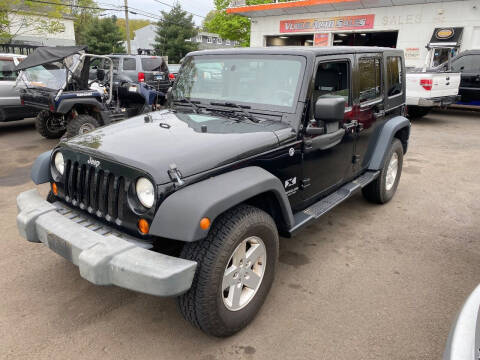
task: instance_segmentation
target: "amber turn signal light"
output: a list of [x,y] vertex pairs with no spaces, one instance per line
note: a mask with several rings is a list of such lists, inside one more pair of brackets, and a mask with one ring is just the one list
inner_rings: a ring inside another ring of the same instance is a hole
[[57,183],[52,183],[52,186],[51,184],[53,194],[56,196],[58,195],[58,188],[56,184]]
[[200,227],[202,230],[206,230],[210,227],[211,223],[209,218],[208,218],[205,217],[200,220]]
[[147,220],[143,219],[139,219],[138,224],[138,228],[141,233],[145,235],[146,234],[148,234],[149,230],[149,224]]

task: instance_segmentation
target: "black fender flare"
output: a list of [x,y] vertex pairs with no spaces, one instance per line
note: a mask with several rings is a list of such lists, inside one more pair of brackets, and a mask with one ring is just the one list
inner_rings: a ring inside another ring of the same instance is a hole
[[31,178],[33,182],[37,185],[49,182],[51,179],[50,164],[50,160],[53,150],[49,150],[39,155],[36,159],[32,167],[31,172]]
[[62,100],[59,105],[56,111],[57,112],[63,114],[65,114],[71,110],[73,106],[81,104],[86,105],[88,105],[96,107],[100,110],[104,110],[104,106],[101,102],[94,98],[81,98],[75,97],[77,98],[70,98]]
[[200,240],[207,236],[209,229],[205,230],[201,229],[199,225],[201,218],[206,217],[213,222],[218,216],[227,210],[257,195],[267,192],[272,192],[279,204],[283,220],[289,228],[294,225],[293,214],[286,193],[280,180],[274,175],[260,167],[251,166],[212,177],[181,189],[169,196],[161,203],[151,224],[149,234],[166,238],[189,242]]
[[[409,142],[408,141],[410,130],[411,125],[409,120],[402,116],[396,116],[386,121],[379,133],[377,142],[376,143],[371,156],[368,168],[370,170],[379,170],[383,168],[385,157],[387,153],[391,143],[394,137],[397,132],[403,129],[407,129],[407,135],[405,141]],[[404,151],[406,153],[407,145],[405,142],[404,147]]]

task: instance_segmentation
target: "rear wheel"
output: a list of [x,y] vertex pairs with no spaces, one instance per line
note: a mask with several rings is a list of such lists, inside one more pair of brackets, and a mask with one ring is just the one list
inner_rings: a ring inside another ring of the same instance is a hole
[[181,256],[186,259],[197,261],[197,270],[190,290],[178,298],[178,305],[183,316],[190,322],[208,334],[222,337],[231,335],[240,330],[251,322],[261,307],[270,289],[274,278],[278,254],[278,234],[276,226],[272,218],[265,212],[257,208],[246,205],[242,205],[228,211],[216,220],[207,238],[201,241],[185,244]]
[[412,119],[416,118],[420,118],[426,115],[430,112],[431,108],[432,107],[426,107],[412,106],[408,106],[408,117]]
[[100,126],[97,120],[93,117],[89,115],[84,115],[82,114],[69,121],[67,125],[67,137],[72,137],[84,134],[89,132]]
[[403,160],[403,146],[399,139],[395,138],[392,142],[386,158],[384,166],[379,175],[375,180],[363,188],[362,191],[365,198],[369,201],[381,204],[389,202],[394,195],[398,186],[402,170]]
[[59,138],[65,133],[65,129],[54,116],[51,112],[47,110],[42,110],[37,116],[35,120],[35,125],[38,132],[44,137],[50,139],[54,139]]

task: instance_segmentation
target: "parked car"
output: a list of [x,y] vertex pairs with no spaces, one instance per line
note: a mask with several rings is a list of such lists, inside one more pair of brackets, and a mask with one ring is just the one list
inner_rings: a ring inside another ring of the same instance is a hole
[[467,299],[460,310],[451,328],[444,353],[443,360],[461,360],[480,359],[480,335],[479,331],[480,327],[480,319],[479,315],[480,303],[480,284],[474,290]]
[[168,64],[169,76],[172,86],[178,74],[181,64]]
[[[19,194],[17,223],[21,234],[32,242],[41,242],[79,267],[81,276],[97,285],[114,285],[158,296],[176,296],[182,316],[206,333],[217,336],[229,336],[249,324],[262,305],[274,280],[279,252],[279,235],[290,236],[361,190],[368,201],[382,204],[391,200],[398,187],[410,132],[410,122],[405,117],[405,78],[403,52],[396,49],[369,47],[226,49],[194,52],[187,55],[169,97],[170,108],[152,113],[150,117],[135,117],[61,143],[52,150],[39,156],[32,167],[32,179],[37,184],[50,182],[52,191],[44,201],[35,189]],[[215,76],[202,76],[202,69],[211,69]],[[391,67],[383,67],[385,62],[396,63]]]
[[34,117],[38,114],[38,110],[32,107],[26,106],[21,103],[20,95],[17,89],[15,88],[17,76],[17,72],[15,68],[21,60],[25,58],[26,56],[14,54],[0,54],[0,122],[18,120],[26,118]]
[[[451,60],[451,67],[452,71],[459,72],[461,73],[461,80],[459,92],[462,103],[480,106],[480,50],[468,50],[459,54]],[[449,64],[443,64],[444,69]]]
[[[17,70],[22,70],[19,83],[22,103],[36,108],[40,111],[36,119],[36,128],[41,135],[47,138],[60,138],[66,131],[68,138],[88,132],[99,126],[126,119],[126,118],[155,110],[159,96],[156,90],[145,83],[133,83],[126,81],[116,85],[113,84],[113,66],[111,58],[85,53],[85,46],[74,46],[72,47],[40,47],[17,66]],[[100,59],[111,64],[108,74],[102,69],[97,70],[98,79],[89,81],[89,63],[90,59]]]
[[[112,54],[107,56],[113,60],[114,72],[114,85],[118,85],[123,82],[139,82],[148,84],[164,94],[166,93],[171,84],[171,80],[169,76],[169,69],[164,59],[160,56],[142,55]],[[103,59],[97,66],[102,69],[108,70],[109,62]],[[95,71],[97,67],[95,67],[91,70]],[[94,77],[90,76],[91,80]]]
[[[406,102],[408,109],[408,116],[411,118],[418,118],[427,115],[430,110],[435,107],[446,107],[459,101],[459,89],[461,78],[461,74],[452,68],[444,67],[436,67],[431,69],[423,68],[411,68],[407,69],[406,80],[407,81],[406,88],[407,93]],[[435,48],[431,48],[426,58],[430,58],[435,50]]]

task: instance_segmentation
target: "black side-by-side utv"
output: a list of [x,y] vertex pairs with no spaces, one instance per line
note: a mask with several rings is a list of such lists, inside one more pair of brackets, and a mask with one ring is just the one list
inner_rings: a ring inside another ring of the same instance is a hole
[[[113,84],[113,61],[107,56],[95,55],[86,53],[86,46],[74,46],[62,47],[40,47],[17,66],[21,72],[17,80],[17,85],[20,89],[22,103],[42,110],[36,118],[36,127],[40,134],[47,138],[59,138],[66,132],[67,138],[88,132],[99,126],[104,125],[156,109],[158,102],[164,100],[159,98],[159,93],[151,86],[141,83],[122,82],[115,86]],[[106,74],[104,70],[97,70],[97,78],[89,81],[89,65],[92,58],[103,58],[110,63],[110,69]]]

